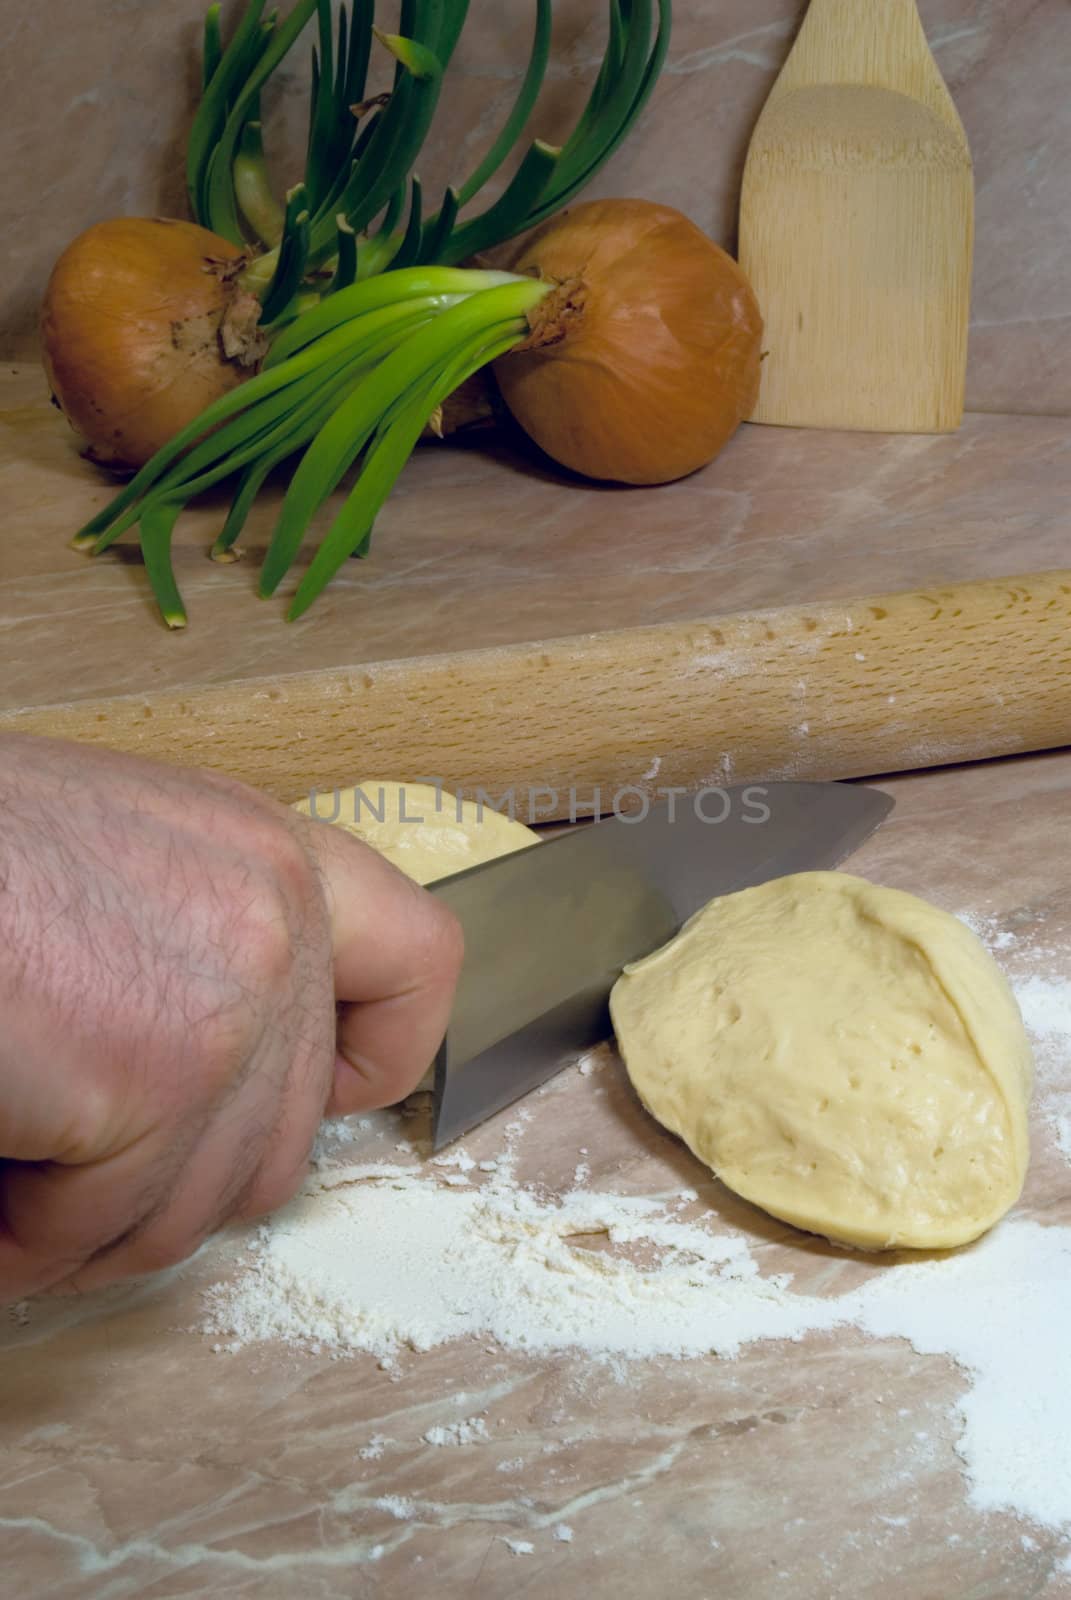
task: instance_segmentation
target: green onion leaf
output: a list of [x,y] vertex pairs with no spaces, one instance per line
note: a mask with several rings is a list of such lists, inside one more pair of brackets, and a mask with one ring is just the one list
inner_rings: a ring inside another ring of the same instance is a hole
[[220,3],[215,3],[209,7],[205,17],[202,56],[202,93],[207,89],[220,63],[223,52],[220,19]]
[[336,165],[333,159],[338,117],[335,93],[333,47],[333,20],[330,0],[318,0],[319,51],[313,50],[313,75],[305,172],[305,183],[313,212],[326,195],[335,177]]
[[498,137],[479,165],[460,188],[458,195],[459,204],[464,205],[470,201],[502,164],[520,136],[533,109],[544,79],[550,52],[552,18],[551,0],[537,0],[535,30],[527,70],[515,103]]
[[[332,198],[330,216],[320,215],[313,221],[312,264],[317,266],[329,254],[333,240],[333,214],[342,210],[357,234],[364,230],[402,184],[407,184],[408,174],[430,128],[441,86],[442,69],[423,32],[417,30],[407,41],[422,48],[417,60],[419,76],[399,58],[390,100],[378,120],[375,130],[353,168],[343,194]],[[412,9],[425,26],[437,33],[437,11],[425,1]]]
[[383,32],[377,27],[373,27],[374,36],[415,79],[423,79],[440,76],[442,70],[440,62],[434,52],[417,40]]
[[[654,44],[642,67],[638,83],[631,98],[627,100],[615,89],[610,110],[601,112],[594,132],[586,141],[578,138],[576,130],[562,152],[570,159],[527,224],[531,227],[552,215],[584,186],[620,145],[645,105],[660,73],[669,46],[671,23],[671,0],[658,0],[659,25]],[[650,29],[651,0],[631,0],[641,17],[643,36]],[[641,38],[640,27],[633,19],[628,26],[637,29],[635,38]]]
[[378,234],[388,236],[393,232],[401,216],[408,191],[408,185],[403,181],[397,187],[390,196]]
[[236,200],[242,217],[264,245],[274,250],[282,239],[285,222],[285,212],[276,199],[271,187],[264,152],[261,124],[257,119],[244,124],[238,150],[233,163],[232,176]]
[[363,361],[348,364],[334,384],[320,386],[313,396],[311,404],[292,414],[286,436],[269,448],[262,448],[257,456],[243,471],[225,523],[210,552],[211,558],[218,561],[228,561],[233,545],[239,536],[254,502],[270,472],[314,437],[332,413],[348,387],[358,380],[365,367]]
[[513,319],[483,330],[468,342],[436,373],[431,383],[418,383],[380,426],[355,487],[320,546],[291,603],[286,619],[294,621],[307,610],[348,557],[366,551],[373,524],[433,412],[468,376],[516,345],[528,330],[526,324]]
[[298,184],[288,195],[285,222],[275,273],[264,295],[262,305],[262,321],[266,326],[285,313],[301,284],[308,255],[310,234],[310,218],[307,192],[303,184]]
[[533,210],[553,180],[563,151],[535,140],[501,197],[482,214],[454,229],[439,253],[439,259],[447,263],[463,260],[524,229]]
[[272,594],[294,560],[312,515],[330,494],[368,442],[387,410],[420,378],[431,373],[459,347],[489,325],[522,316],[548,292],[550,286],[531,279],[514,279],[511,283],[475,294],[439,315],[433,322],[408,338],[384,360],[335,412],[303,457],[292,479],[262,569],[259,591],[263,596]]
[[170,629],[185,627],[187,620],[186,611],[175,578],[171,560],[171,541],[173,528],[181,507],[177,502],[160,501],[144,507],[141,520],[141,547],[147,574],[164,621]]
[[460,196],[456,189],[450,187],[446,190],[439,212],[425,226],[420,255],[421,263],[435,263],[441,259],[455,222],[460,204]]
[[340,328],[354,318],[401,301],[422,298],[473,294],[490,287],[532,282],[518,274],[436,266],[418,266],[399,270],[389,275],[357,283],[324,301],[275,339],[265,363],[265,371],[271,371],[312,342]]
[[392,258],[392,268],[399,269],[415,264],[419,256],[422,237],[422,200],[420,179],[415,176],[411,179],[411,200],[408,221],[404,235]]
[[343,215],[336,217],[337,233],[337,253],[335,273],[325,293],[329,297],[351,286],[356,279],[358,254],[356,236]]
[[251,46],[259,47],[259,28],[265,0],[249,0],[247,10],[233,38],[217,63],[194,118],[187,141],[187,185],[190,204],[195,220],[205,226],[208,218],[205,200],[205,185],[208,166],[226,122],[231,95],[244,79]]
[[231,179],[231,169],[241,130],[249,114],[249,106],[271,74],[287,54],[316,10],[320,0],[299,0],[293,10],[279,27],[247,77],[228,114],[208,169],[206,195],[207,208],[213,230],[238,243],[242,243]]
[[443,0],[441,18],[438,31],[434,41],[435,52],[443,68],[448,64],[464,26],[468,12],[469,0]]
[[[340,115],[353,104],[364,98],[372,40],[372,25],[375,7],[374,0],[353,0],[349,42],[345,77],[338,94],[337,102]],[[339,58],[341,66],[342,52],[340,43]]]
[[[358,346],[361,339],[369,336],[363,327],[333,327],[312,345],[303,348],[283,366],[272,369],[266,368],[243,384],[213,402],[155,454],[107,505],[84,526],[71,542],[76,549],[94,545],[103,531],[110,528],[119,516],[148,493],[185,451],[241,412],[245,412],[255,403],[315,371],[328,358]],[[383,305],[391,297],[381,294],[377,304]]]

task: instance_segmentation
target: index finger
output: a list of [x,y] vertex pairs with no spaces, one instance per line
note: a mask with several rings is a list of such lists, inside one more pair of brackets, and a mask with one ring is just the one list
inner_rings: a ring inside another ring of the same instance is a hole
[[305,821],[305,840],[320,870],[331,918],[336,1000],[340,1003],[334,1090],[327,1110],[335,1115],[396,1103],[415,1087],[433,1060],[446,1031],[463,952],[461,927],[448,908],[362,841],[329,823]]

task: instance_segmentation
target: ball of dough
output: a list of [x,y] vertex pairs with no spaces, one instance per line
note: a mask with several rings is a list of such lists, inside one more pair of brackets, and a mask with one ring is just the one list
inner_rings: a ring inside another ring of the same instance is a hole
[[[318,818],[335,822],[373,847],[419,884],[426,884],[540,841],[538,833],[488,806],[461,799],[433,786],[386,780],[367,780],[349,789],[340,790],[337,818],[334,791],[319,793],[315,804]],[[295,803],[294,809],[307,816],[312,814],[308,798]]]
[[959,920],[913,896],[834,871],[789,876],[713,900],[666,947],[625,969],[611,996],[611,1015],[629,1075],[644,1105],[739,1195],[798,1227],[865,1249],[950,1247],[968,1242],[993,1224],[1018,1199],[1028,1162],[1027,1111],[1032,1072],[1030,1048],[1011,989],[985,947]]

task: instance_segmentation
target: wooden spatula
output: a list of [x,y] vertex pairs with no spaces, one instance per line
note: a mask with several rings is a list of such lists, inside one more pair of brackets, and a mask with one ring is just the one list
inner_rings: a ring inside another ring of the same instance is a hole
[[757,122],[744,169],[740,214],[740,258],[764,314],[766,357],[755,421],[787,425],[890,431],[940,432],[957,428],[963,409],[973,225],[972,167],[964,130],[928,47],[914,0],[812,0],[802,28]]

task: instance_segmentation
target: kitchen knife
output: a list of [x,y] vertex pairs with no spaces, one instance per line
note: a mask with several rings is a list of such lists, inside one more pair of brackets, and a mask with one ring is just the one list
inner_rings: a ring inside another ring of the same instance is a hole
[[838,783],[769,783],[675,795],[635,817],[619,816],[577,826],[548,841],[477,866],[429,886],[458,916],[465,934],[465,957],[449,1028],[434,1067],[434,1145],[437,1150],[554,1075],[588,1048],[611,1035],[608,996],[624,965],[656,950],[711,898],[790,873],[832,867],[856,848],[888,816],[893,800],[875,789]]

